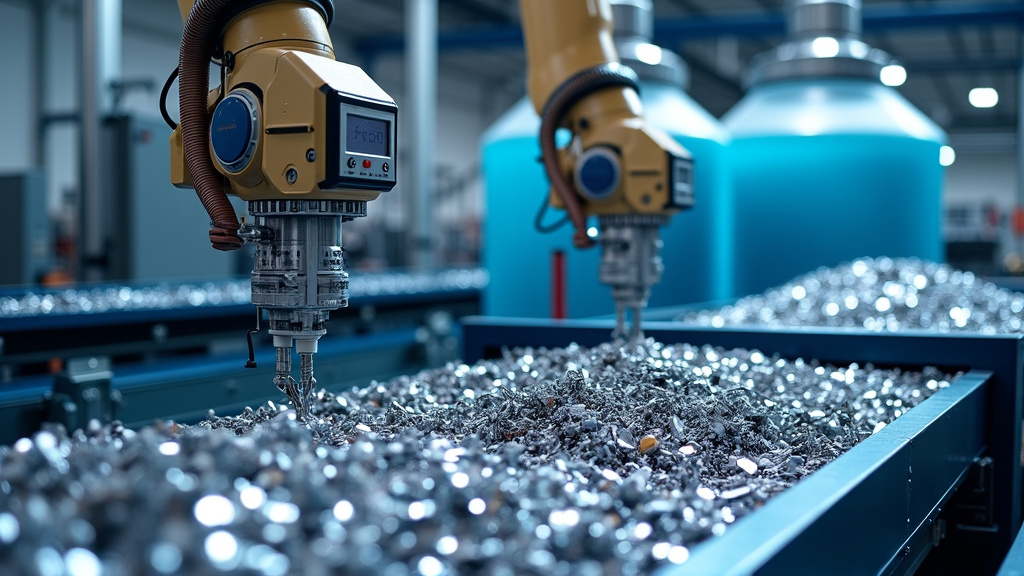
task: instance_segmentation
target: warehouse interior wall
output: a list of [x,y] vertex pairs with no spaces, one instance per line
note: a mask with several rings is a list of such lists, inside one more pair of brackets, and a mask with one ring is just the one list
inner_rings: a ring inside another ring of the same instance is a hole
[[[79,60],[81,51],[76,2],[57,1],[40,17],[45,18],[45,52],[37,53],[35,2],[9,0],[0,2],[0,48],[7,56],[0,65],[3,88],[0,110],[0,172],[20,172],[35,167],[39,138],[45,162],[48,208],[57,217],[74,204],[79,182],[79,134],[76,117],[80,91]],[[438,194],[436,219],[446,227],[477,226],[483,217],[482,184],[479,174],[479,139],[484,130],[523,94],[523,79],[511,79],[502,86],[489,85],[470,74],[446,67],[442,52],[438,90],[437,133],[435,137]],[[176,64],[181,25],[176,3],[160,1],[124,1],[122,79],[142,87],[126,91],[121,100],[119,112],[150,118],[159,118],[158,100],[161,86]],[[1016,204],[1017,168],[1016,145],[978,149],[957,147],[957,160],[947,171],[944,199],[947,206],[993,204],[1008,214]],[[347,239],[357,250],[372,229],[381,227],[399,234],[410,227],[412,207],[401,172],[398,187],[370,206],[368,218],[350,224]],[[340,59],[365,66],[374,79],[397,100],[401,111],[405,101],[405,66],[401,54],[386,55],[364,63],[351,43],[334,33],[335,48]],[[176,118],[177,86],[173,86],[168,99],[172,116]],[[31,109],[50,119],[42,130],[38,130]],[[42,93],[38,93],[36,70],[42,67]],[[408,159],[408,151],[400,145],[399,160]],[[382,250],[377,246],[367,246],[366,250]]]
[[32,89],[35,60],[27,54],[26,47],[31,39],[32,13],[28,6],[0,3],[0,51],[7,56],[0,61],[0,84],[4,85],[0,98],[0,132],[3,136],[0,140],[0,172],[22,171],[33,165],[32,152],[35,140],[32,117],[24,111],[33,109],[32,100],[36,97]]
[[1016,203],[1017,171],[1017,159],[1015,151],[1011,149],[987,151],[983,150],[977,151],[964,150],[958,151],[955,163],[946,169],[945,198],[946,205],[961,204],[991,203],[1010,211]]
[[[47,18],[46,35],[49,51],[40,56],[25,48],[35,45],[34,15],[29,3],[0,3],[0,45],[10,57],[4,59],[0,74],[5,87],[0,115],[0,124],[6,136],[0,140],[0,171],[24,171],[34,166],[34,143],[37,133],[32,116],[24,113],[37,101],[44,116],[53,118],[42,133],[44,141],[48,205],[52,214],[65,213],[79,191],[79,133],[75,117],[80,96],[80,36],[74,4],[58,2]],[[435,153],[438,170],[438,186],[446,188],[436,207],[439,220],[453,225],[478,224],[483,208],[478,148],[480,134],[519,95],[514,92],[497,92],[470,77],[446,73],[439,75],[437,128]],[[122,78],[135,87],[122,95],[118,113],[159,119],[159,92],[168,74],[176,67],[180,37],[180,19],[175,2],[124,2]],[[369,217],[348,226],[352,233],[345,238],[357,249],[363,233],[381,224],[397,233],[409,227],[412,203],[404,192],[400,173],[398,187],[370,206]],[[399,103],[401,124],[405,85],[403,59],[400,54],[373,61],[368,72]],[[333,40],[339,59],[364,66],[352,45],[333,33]],[[32,77],[39,61],[46,57],[44,94],[36,94]],[[167,99],[172,118],[176,118],[177,87],[175,83]],[[399,158],[409,158],[400,143]],[[211,70],[211,82],[216,85],[216,71]]]

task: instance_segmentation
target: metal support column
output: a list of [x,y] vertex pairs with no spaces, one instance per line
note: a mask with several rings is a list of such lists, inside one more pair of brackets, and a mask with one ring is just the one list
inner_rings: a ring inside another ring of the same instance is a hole
[[[1018,120],[1016,145],[1017,165],[1017,187],[1016,202],[1014,208],[1015,215],[1024,209],[1024,35],[1021,35],[1019,51],[1021,66],[1018,71],[1017,116]],[[1018,256],[1024,255],[1024,236],[1016,236],[1011,245]],[[1014,234],[1018,234],[1016,226],[1012,226]]]
[[415,196],[415,241],[416,265],[420,268],[431,268],[435,266],[434,235],[432,213],[434,206],[434,155],[437,103],[438,0],[406,0],[406,30],[409,40],[406,50],[406,73],[409,83],[406,93],[406,109],[411,111],[412,121],[408,125],[411,129],[410,166],[410,186],[404,189]]
[[81,153],[80,233],[81,275],[84,280],[98,280],[103,278],[102,260],[106,251],[107,230],[113,223],[106,221],[104,214],[111,208],[103,199],[104,148],[102,144],[102,117],[111,112],[113,103],[112,82],[121,78],[122,0],[82,0],[80,16],[82,49],[81,54]]
[[47,41],[47,27],[50,13],[52,9],[50,0],[39,0],[32,5],[33,30],[33,57],[35,61],[32,82],[32,90],[33,94],[30,114],[33,120],[33,137],[32,164],[38,167],[43,167],[45,160],[45,136],[43,128],[43,119],[47,112],[47,103],[46,98],[47,92],[46,71],[48,66],[50,45]]

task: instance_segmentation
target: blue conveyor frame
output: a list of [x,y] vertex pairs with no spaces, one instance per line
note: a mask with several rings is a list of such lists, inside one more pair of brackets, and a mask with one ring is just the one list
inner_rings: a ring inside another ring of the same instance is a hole
[[[1013,335],[943,334],[919,331],[890,334],[834,329],[708,329],[663,322],[645,323],[645,335],[666,343],[708,344],[728,348],[752,348],[789,358],[803,357],[838,364],[854,362],[913,368],[929,365],[971,371],[960,383],[938,394],[782,496],[734,526],[726,535],[694,547],[690,561],[671,574],[788,574],[812,572],[910,574],[931,550],[921,571],[938,574],[994,574],[1016,538],[1022,518],[1021,448],[1024,353],[1024,336]],[[465,362],[498,355],[502,349],[523,346],[562,347],[572,342],[588,347],[610,340],[612,320],[550,320],[472,317],[463,319]],[[992,525],[987,527],[946,526],[947,538],[932,551],[932,526],[952,491],[965,479],[969,462],[983,452],[994,461]]]
[[999,572],[996,576],[1024,576],[1024,532],[1020,532],[1009,553],[1004,560]]
[[[167,420],[183,423],[194,423],[205,418],[209,409],[215,408],[218,414],[238,414],[247,406],[255,408],[269,401],[282,403],[287,399],[272,384],[274,372],[274,349],[270,347],[256,348],[257,369],[243,368],[244,355],[237,353],[173,358],[134,365],[116,366],[110,382],[111,388],[121,397],[113,416],[129,428],[136,428]],[[399,329],[349,337],[338,336],[323,338],[320,342],[316,368],[321,385],[333,391],[366,385],[372,380],[386,380],[426,368],[421,338],[416,329]],[[31,434],[49,419],[48,404],[54,378],[40,375],[0,386],[0,444],[11,444],[20,437]]]

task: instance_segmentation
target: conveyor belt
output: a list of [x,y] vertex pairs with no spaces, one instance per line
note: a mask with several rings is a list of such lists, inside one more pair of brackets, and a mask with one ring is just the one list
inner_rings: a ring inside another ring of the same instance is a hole
[[[48,373],[71,357],[108,356],[117,364],[188,354],[204,354],[232,348],[244,354],[245,332],[256,325],[255,309],[248,301],[249,281],[234,281],[124,285],[108,285],[74,289],[30,290],[9,290],[0,292],[0,389],[17,378]],[[350,306],[333,312],[328,331],[331,336],[420,327],[434,311],[443,309],[453,317],[478,313],[480,289],[487,283],[487,273],[480,269],[459,269],[417,273],[388,273],[352,275]],[[256,338],[266,338],[265,331]]]
[[[985,401],[963,413],[958,409],[948,413],[956,419],[967,418],[952,426],[918,422],[921,432],[929,436],[946,430],[923,445],[916,438],[908,444],[919,449],[901,448],[899,443],[912,438],[904,430],[883,447],[875,464],[862,467],[863,481],[876,482],[873,470],[907,490],[907,497],[881,509],[873,500],[857,501],[867,493],[840,483],[832,488],[852,493],[856,506],[831,502],[850,513],[838,529],[816,511],[805,513],[799,539],[790,534],[769,540],[772,548],[750,547],[749,542],[727,546],[731,564],[750,569],[786,565],[790,545],[810,552],[822,545],[817,539],[818,521],[834,527],[826,538],[849,550],[871,549],[872,566],[860,565],[859,573],[902,573],[916,564],[932,545],[922,536],[948,493],[962,481],[969,464],[983,445],[993,462],[991,484],[972,485],[957,495],[942,518],[946,523],[946,537],[924,562],[923,574],[993,574],[1009,548],[1021,524],[1021,471],[1022,367],[1024,363],[1024,338],[1018,335],[935,334],[916,330],[892,335],[835,329],[779,330],[686,328],[674,323],[650,323],[645,326],[646,336],[668,343],[710,344],[727,348],[746,347],[791,358],[814,358],[824,362],[870,362],[880,365],[909,367],[934,366],[991,372],[984,390]],[[469,318],[464,320],[464,358],[467,362],[500,354],[501,349],[519,346],[562,347],[574,341],[587,347],[608,339],[614,323],[607,321],[551,321],[498,318]],[[916,474],[924,466],[939,466],[941,461],[957,461],[960,472],[946,471],[940,475]],[[918,501],[920,482],[941,477],[939,484],[924,491],[929,497]],[[905,477],[894,472],[893,459],[908,459]],[[823,498],[825,489],[819,486],[805,497],[810,501]],[[980,434],[970,448],[960,443],[975,432]],[[980,506],[968,492],[976,488],[983,495]],[[874,539],[876,534],[885,534],[886,545],[879,545]],[[694,558],[704,555],[700,548],[695,549]],[[973,512],[965,520],[962,510]],[[861,516],[860,509],[872,511]],[[710,569],[699,573],[719,573]]]

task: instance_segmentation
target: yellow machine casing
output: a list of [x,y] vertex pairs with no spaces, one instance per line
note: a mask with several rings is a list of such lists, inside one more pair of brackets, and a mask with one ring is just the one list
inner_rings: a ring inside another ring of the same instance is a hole
[[[241,13],[226,25],[222,38],[223,62],[229,70],[223,75],[223,84],[210,92],[208,106],[211,114],[224,96],[237,89],[246,89],[258,96],[258,135],[251,161],[235,173],[218,164],[211,146],[211,160],[218,171],[225,176],[225,191],[246,200],[269,199],[321,199],[369,201],[378,197],[382,189],[389,189],[386,178],[377,186],[352,186],[338,182],[338,169],[357,179],[359,171],[344,166],[336,147],[344,146],[339,135],[331,131],[337,119],[332,119],[333,94],[353,95],[368,106],[394,107],[394,101],[358,67],[336,61],[332,44],[322,15],[310,3],[281,1],[259,4]],[[180,126],[171,136],[171,181],[178,187],[193,187],[185,159]],[[178,0],[183,18],[187,17],[195,0]],[[394,159],[389,165],[390,185],[394,185]],[[390,154],[394,155],[394,141],[392,137]]]
[[[605,198],[597,199],[577,194],[585,215],[633,214],[672,215],[682,208],[676,201],[672,156],[689,159],[690,154],[672,138],[659,130],[649,128],[642,119],[642,106],[635,90],[617,85],[597,91],[571,106],[563,119],[562,126],[571,130],[575,137],[574,143],[559,151],[559,164],[567,180],[572,181],[574,168],[581,152],[596,146],[604,146],[617,152],[621,163],[621,177],[616,190]],[[538,113],[543,113],[551,97],[568,78],[595,67],[619,60],[612,37],[613,24],[610,4],[597,0],[521,0],[520,4],[529,65],[528,84],[531,99]],[[550,194],[550,205],[561,208],[565,207],[562,199],[553,188]]]

